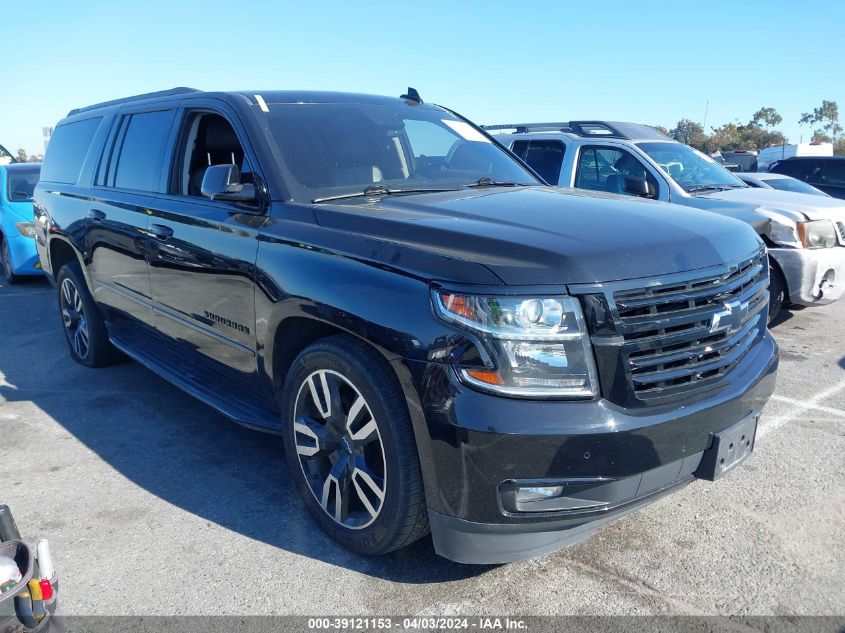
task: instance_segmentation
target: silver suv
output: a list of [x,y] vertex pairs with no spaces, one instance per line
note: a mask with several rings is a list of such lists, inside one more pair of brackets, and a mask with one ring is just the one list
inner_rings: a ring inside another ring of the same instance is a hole
[[673,140],[649,126],[629,123],[597,121],[572,121],[561,123],[527,123],[482,126],[498,140],[534,169],[546,182],[563,187],[643,197],[689,206],[741,219],[752,225],[768,246],[771,262],[770,319],[777,315],[783,305],[791,303],[809,306],[831,303],[841,296],[845,283],[845,201],[797,193],[751,188],[708,156]]

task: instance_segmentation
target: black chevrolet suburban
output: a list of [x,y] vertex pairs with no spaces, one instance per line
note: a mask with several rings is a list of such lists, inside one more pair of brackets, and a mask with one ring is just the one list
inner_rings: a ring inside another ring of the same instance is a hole
[[598,528],[697,478],[713,480],[743,461],[753,448],[758,415],[774,389],[778,350],[766,326],[768,271],[764,245],[748,225],[718,215],[642,199],[551,188],[483,131],[451,110],[424,103],[413,89],[400,98],[318,92],[212,93],[180,88],[74,109],[55,128],[35,194],[37,243],[43,267],[57,287],[58,308],[73,359],[96,368],[130,356],[240,424],[282,434],[293,479],[313,517],[333,538],[357,553],[380,554],[400,548],[431,532],[437,553],[459,562],[492,563],[532,557],[581,540]]

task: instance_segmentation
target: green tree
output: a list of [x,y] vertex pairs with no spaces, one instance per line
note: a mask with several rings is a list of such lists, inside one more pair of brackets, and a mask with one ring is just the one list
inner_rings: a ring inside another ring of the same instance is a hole
[[741,142],[740,137],[739,128],[736,123],[731,122],[713,129],[713,133],[706,142],[706,152],[711,153],[720,150],[733,150],[738,148]]
[[782,117],[774,108],[768,107],[761,107],[752,117],[749,126],[760,128],[761,127],[770,128],[778,125],[783,121]]
[[24,148],[19,148],[17,151],[17,156],[16,161],[24,163],[28,161],[28,157],[27,153]]
[[706,145],[708,138],[701,124],[685,118],[679,121],[673,129],[669,131],[669,136],[680,142],[701,150],[706,149]]
[[823,100],[821,107],[815,109],[809,113],[803,113],[799,121],[800,125],[809,125],[813,126],[814,136],[822,130],[826,133],[825,136],[834,140],[843,130],[838,118],[838,106],[836,101]]
[[835,156],[845,156],[845,138],[839,138],[834,145],[833,151]]

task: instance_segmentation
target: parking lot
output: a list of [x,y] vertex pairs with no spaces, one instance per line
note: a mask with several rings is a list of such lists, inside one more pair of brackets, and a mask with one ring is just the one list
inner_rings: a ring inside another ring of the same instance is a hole
[[845,566],[845,302],[823,308],[794,311],[773,329],[782,351],[777,392],[761,419],[755,455],[742,467],[718,483],[697,482],[630,517],[600,530],[592,540],[541,559],[491,567],[464,567],[434,556],[430,539],[382,558],[360,558],[341,549],[311,522],[289,478],[278,438],[241,428],[132,361],[100,371],[77,366],[68,356],[55,306],[54,290],[45,282],[0,287],[0,444],[0,502],[9,504],[25,537],[46,536],[52,545],[65,613],[78,615],[105,614],[429,614],[842,614]]

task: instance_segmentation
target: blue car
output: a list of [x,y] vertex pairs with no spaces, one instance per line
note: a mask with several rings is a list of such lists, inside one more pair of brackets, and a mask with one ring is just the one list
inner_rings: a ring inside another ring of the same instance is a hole
[[34,188],[39,179],[41,165],[32,163],[14,163],[0,166],[0,258],[4,277],[8,283],[17,283],[25,276],[43,274],[36,248],[32,197]]

